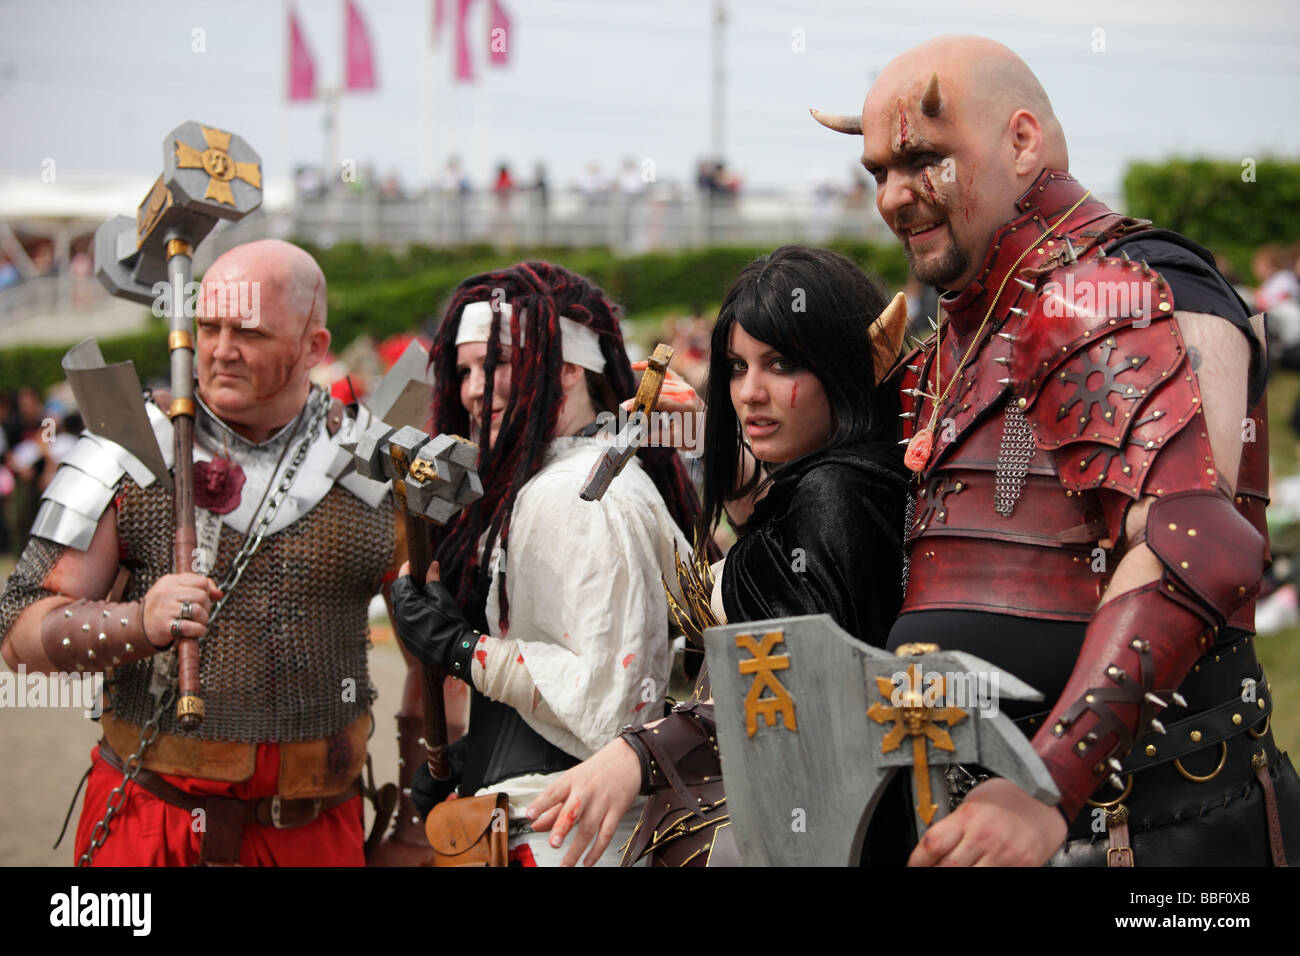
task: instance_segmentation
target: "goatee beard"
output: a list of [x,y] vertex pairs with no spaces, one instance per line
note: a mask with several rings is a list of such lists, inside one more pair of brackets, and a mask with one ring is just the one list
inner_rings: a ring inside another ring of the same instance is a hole
[[970,258],[950,236],[950,241],[942,256],[937,260],[918,266],[909,244],[905,245],[904,250],[912,274],[923,284],[955,292],[953,286],[959,278],[967,272],[970,264]]

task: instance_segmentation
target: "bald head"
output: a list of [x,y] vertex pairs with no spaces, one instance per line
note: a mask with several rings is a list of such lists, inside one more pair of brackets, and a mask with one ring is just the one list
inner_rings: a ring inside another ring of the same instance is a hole
[[940,103],[939,117],[970,130],[980,129],[990,134],[1005,130],[1013,115],[1022,109],[1032,114],[1043,132],[1042,165],[1049,168],[1068,170],[1068,156],[1064,134],[1041,83],[1019,56],[1002,44],[983,36],[951,35],[934,38],[893,58],[883,69],[868,94],[864,112],[893,108],[901,98],[906,104],[919,104],[933,78],[937,77]]
[[[322,271],[314,259],[304,250],[290,243],[276,239],[266,239],[243,244],[228,251],[216,259],[204,275],[204,283],[256,282],[260,304],[265,308],[273,304],[279,315],[297,318],[298,327],[302,328],[304,320],[317,327],[324,328],[326,320],[326,282]],[[213,297],[205,295],[205,301]]]
[[1023,61],[1008,48],[988,38],[944,35],[901,54],[887,64],[868,93],[862,112],[863,164],[877,181],[877,208],[903,244],[915,275],[927,284],[951,290],[960,289],[977,274],[996,229],[1017,214],[1016,203],[1045,168],[1066,171],[1069,162],[1064,136],[1044,89]]

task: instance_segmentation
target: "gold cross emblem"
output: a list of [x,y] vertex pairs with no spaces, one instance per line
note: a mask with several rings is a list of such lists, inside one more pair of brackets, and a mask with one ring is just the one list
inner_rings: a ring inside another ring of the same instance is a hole
[[[753,634],[741,634],[736,636],[736,646],[749,651],[753,658],[739,661],[738,670],[741,675],[756,675],[745,698],[745,709],[747,736],[752,738],[757,730],[757,723],[760,715],[769,728],[776,726],[776,718],[779,713],[788,731],[797,732],[794,703],[789,693],[781,684],[773,672],[790,668],[789,655],[771,655],[772,648],[783,641],[783,630],[764,633],[761,643],[756,643]],[[761,696],[765,690],[771,691],[772,696]]]
[[231,133],[205,127],[201,127],[208,148],[202,152],[180,140],[176,140],[177,167],[181,169],[202,169],[210,176],[204,198],[234,206],[234,198],[230,183],[233,179],[239,179],[260,190],[261,186],[260,167],[258,163],[235,162],[229,155]]
[[[939,807],[932,802],[926,744],[927,740],[940,750],[953,752],[955,747],[949,732],[936,724],[946,722],[950,728],[969,715],[963,708],[926,706],[920,664],[908,664],[899,706],[893,706],[895,685],[891,677],[876,677],[876,683],[879,691],[891,705],[873,702],[866,714],[877,723],[884,724],[894,720],[894,726],[883,736],[881,752],[888,753],[899,748],[905,738],[911,736],[913,751],[913,772],[918,802],[916,809],[923,822],[928,825]],[[939,700],[945,699],[944,678],[939,676],[930,692]]]

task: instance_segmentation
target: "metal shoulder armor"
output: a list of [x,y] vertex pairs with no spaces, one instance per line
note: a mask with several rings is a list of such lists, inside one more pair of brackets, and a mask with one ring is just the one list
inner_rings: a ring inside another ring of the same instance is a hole
[[[113,497],[124,475],[129,475],[140,487],[148,487],[159,477],[138,458],[118,443],[86,431],[59,465],[56,475],[44,492],[32,529],[33,535],[82,551],[88,549],[96,527]],[[150,402],[148,407],[150,422],[156,430],[170,427],[165,416]]]

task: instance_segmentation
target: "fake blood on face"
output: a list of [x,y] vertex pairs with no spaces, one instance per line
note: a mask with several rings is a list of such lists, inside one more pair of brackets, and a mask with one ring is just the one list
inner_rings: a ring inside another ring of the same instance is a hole
[[799,383],[795,381],[792,385],[790,399],[790,405],[791,409],[796,408],[797,392]]

